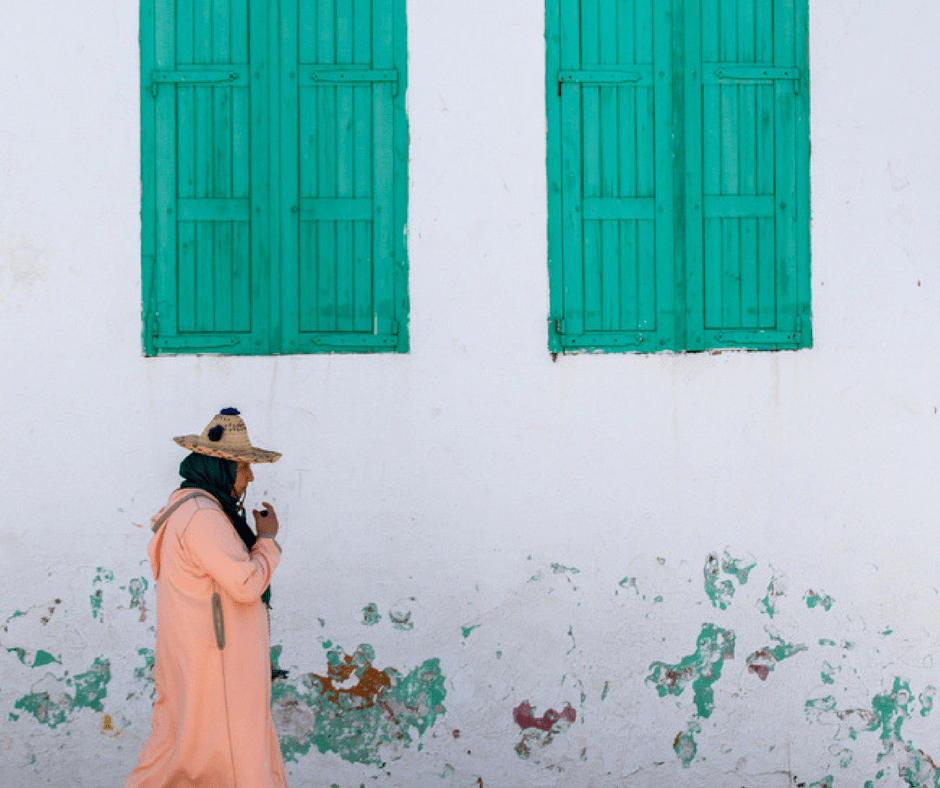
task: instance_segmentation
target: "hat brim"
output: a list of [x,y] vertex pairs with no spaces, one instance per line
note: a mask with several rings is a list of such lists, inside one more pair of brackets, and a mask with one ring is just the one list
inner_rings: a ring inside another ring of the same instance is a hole
[[282,453],[251,447],[244,449],[221,448],[200,435],[175,436],[174,441],[181,446],[194,452],[236,461],[246,461],[250,463],[272,463],[281,458]]

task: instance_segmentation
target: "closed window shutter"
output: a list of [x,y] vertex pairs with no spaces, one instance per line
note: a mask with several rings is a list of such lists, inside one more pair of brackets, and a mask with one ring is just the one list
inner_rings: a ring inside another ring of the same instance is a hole
[[403,163],[395,157],[396,125],[403,125],[403,105],[400,101],[402,73],[396,60],[395,4],[390,0],[292,0],[281,5],[290,20],[281,43],[284,72],[282,193],[290,196],[285,212],[282,300],[285,344],[289,352],[329,349],[352,351],[393,348],[400,343],[396,318],[396,284],[394,228],[396,211],[396,181],[402,181]]
[[658,349],[671,338],[673,318],[672,236],[673,232],[672,167],[669,127],[672,101],[670,90],[671,60],[668,12],[655,0],[560,0],[558,62],[549,66],[550,77],[555,77],[560,98],[560,254],[563,264],[553,272],[553,348],[587,348]]
[[547,4],[550,350],[699,350],[724,347],[767,349],[810,346],[807,48],[806,0],[551,0]]
[[264,108],[256,96],[264,96],[265,52],[264,20],[250,17],[247,0],[158,0],[152,7],[153,18],[146,43],[142,40],[144,129],[143,146],[145,207],[154,211],[143,248],[154,250],[149,284],[150,308],[147,344],[151,352],[207,351],[262,352],[266,349],[267,228],[264,148]]
[[801,16],[801,3],[790,0],[705,0],[687,4],[686,29],[702,31],[700,36],[687,36],[687,119],[688,315],[689,347],[695,349],[728,346],[771,349],[800,347],[810,345],[808,253],[808,199],[806,189],[808,166],[806,100],[805,18]]
[[404,230],[407,206],[407,127],[404,108],[406,35],[403,0],[149,0],[141,6],[142,117],[142,226],[145,352],[149,353],[213,352],[246,354],[407,350],[407,280]]

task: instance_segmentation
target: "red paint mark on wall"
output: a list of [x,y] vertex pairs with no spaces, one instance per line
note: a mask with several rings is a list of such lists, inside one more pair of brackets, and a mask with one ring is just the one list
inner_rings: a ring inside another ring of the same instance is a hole
[[547,710],[541,717],[535,717],[533,713],[533,707],[525,701],[513,710],[513,719],[523,730],[533,728],[546,732],[551,731],[556,722],[562,720],[572,723],[576,720],[576,710],[569,705],[559,713],[552,709]]

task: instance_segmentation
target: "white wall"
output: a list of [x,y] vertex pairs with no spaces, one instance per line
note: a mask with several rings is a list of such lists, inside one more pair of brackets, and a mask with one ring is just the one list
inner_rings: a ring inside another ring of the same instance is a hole
[[[365,749],[386,766],[356,762],[348,743],[290,758],[291,787],[422,786],[781,786],[794,784],[934,785],[938,718],[929,714],[940,636],[937,538],[940,401],[940,213],[938,125],[940,6],[931,0],[814,0],[811,4],[813,349],[798,352],[550,357],[545,345],[547,306],[543,7],[538,0],[412,0],[409,5],[411,351],[408,355],[144,359],[141,354],[137,8],[116,0],[0,0],[0,472],[4,488],[0,526],[0,785],[104,786],[122,785],[149,730],[149,681],[142,670],[153,641],[153,587],[135,608],[132,580],[144,577],[149,518],[177,483],[174,435],[200,430],[219,407],[240,406],[256,443],[284,451],[280,464],[259,470],[250,498],[274,500],[282,515],[285,556],[276,578],[272,642],[282,646],[280,694],[303,688],[302,674],[326,672],[325,641],[350,653],[362,642],[375,648],[375,667],[407,673],[436,658],[446,695],[431,727],[404,747],[384,717]],[[690,658],[705,623],[735,634],[734,654],[714,683],[714,712],[705,718],[691,688],[660,698],[650,666]],[[725,610],[714,605],[703,572],[710,553],[754,564],[746,583],[718,570],[736,592]],[[512,715],[526,700],[539,716],[571,705],[577,717],[549,734],[519,727]],[[306,736],[325,699],[278,709],[283,735]],[[746,659],[766,646],[781,657],[763,682]],[[782,594],[772,617],[760,606],[773,577]],[[883,708],[904,720],[894,741],[877,714]],[[808,605],[809,591],[834,600],[830,609]],[[372,602],[382,619],[367,627],[361,610]],[[111,673],[85,677],[98,659]],[[94,695],[70,701],[82,681]]]

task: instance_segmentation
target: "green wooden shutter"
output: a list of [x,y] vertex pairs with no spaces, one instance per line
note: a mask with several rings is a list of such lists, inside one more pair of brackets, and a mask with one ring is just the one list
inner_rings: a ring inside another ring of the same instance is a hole
[[556,142],[550,145],[550,193],[554,202],[555,231],[550,234],[550,254],[562,264],[552,266],[552,319],[550,330],[552,348],[660,349],[671,344],[674,323],[672,251],[673,222],[672,169],[669,125],[672,114],[670,28],[668,8],[655,0],[560,0],[555,9],[555,46],[549,46],[548,95],[557,91],[560,101],[548,105],[559,113],[552,121],[561,130]]
[[142,30],[142,146],[144,201],[145,306],[149,306],[145,336],[147,352],[264,352],[267,348],[267,229],[265,117],[266,32],[263,3],[244,0],[158,0],[146,11],[153,16]]
[[288,352],[402,349],[404,339],[398,320],[404,288],[396,267],[396,208],[403,218],[405,161],[396,150],[396,136],[404,127],[402,31],[397,29],[396,0],[287,0],[281,4],[286,18],[282,39],[283,96],[281,210],[284,219],[282,297],[284,343]]
[[811,345],[809,313],[807,64],[806,59],[806,5],[796,0],[699,0],[686,3],[685,29],[702,32],[686,36],[687,113],[688,321],[689,348],[696,349],[728,346],[771,349],[801,347]]
[[143,237],[145,352],[201,352],[244,353],[407,350],[407,291],[404,230],[407,204],[407,130],[404,107],[406,46],[404,0],[146,0],[141,8]]
[[806,0],[549,0],[547,7],[547,79],[549,208],[550,350],[700,350],[713,347],[790,348],[811,345],[809,313],[807,30]]

